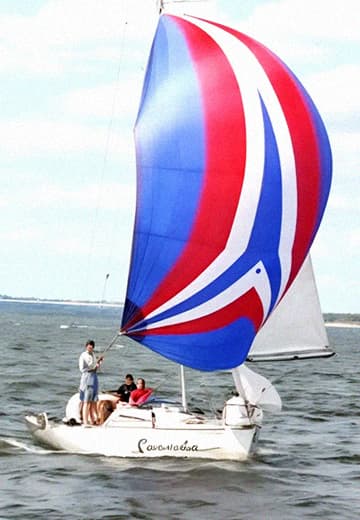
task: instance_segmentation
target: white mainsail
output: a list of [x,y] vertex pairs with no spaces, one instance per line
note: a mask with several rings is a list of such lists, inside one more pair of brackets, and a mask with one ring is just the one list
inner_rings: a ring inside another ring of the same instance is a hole
[[335,353],[329,349],[327,335],[321,310],[310,255],[306,260],[297,277],[288,291],[268,320],[256,336],[248,356],[248,361],[262,361],[285,360],[318,357],[328,357]]
[[282,407],[281,399],[276,389],[268,379],[251,370],[243,364],[240,366],[232,370],[233,379],[237,390],[239,394],[246,402],[252,406],[257,406],[262,408],[263,410],[274,413],[280,412]]

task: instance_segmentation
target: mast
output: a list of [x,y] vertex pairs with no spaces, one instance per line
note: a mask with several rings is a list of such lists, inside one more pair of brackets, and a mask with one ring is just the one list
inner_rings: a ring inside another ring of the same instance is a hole
[[180,371],[181,385],[182,401],[182,405],[185,412],[187,411],[186,389],[185,384],[185,379],[184,366],[182,365],[180,365]]
[[107,282],[109,278],[110,274],[108,273],[105,278],[104,284],[103,291],[100,303],[100,308],[102,308],[102,306],[104,303],[105,299],[105,295]]
[[157,0],[156,3],[158,9],[159,15],[161,15],[165,9],[165,4],[170,4],[170,6],[172,5],[186,3],[184,4],[189,4],[199,2],[205,2],[209,0]]
[[157,0],[156,4],[158,9],[159,15],[162,14],[164,7],[164,0]]

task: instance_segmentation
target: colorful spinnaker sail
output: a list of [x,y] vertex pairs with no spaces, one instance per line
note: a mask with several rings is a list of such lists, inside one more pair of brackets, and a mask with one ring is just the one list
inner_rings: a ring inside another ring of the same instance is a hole
[[135,132],[137,157],[137,203],[131,263],[122,326],[122,332],[161,354],[184,365],[204,370],[230,368],[240,365],[245,359],[257,332],[290,286],[303,263],[320,224],[330,190],[332,162],[330,146],[324,125],[311,99],[297,79],[281,60],[260,43],[237,31],[203,19],[162,15],[159,21],[149,60]]

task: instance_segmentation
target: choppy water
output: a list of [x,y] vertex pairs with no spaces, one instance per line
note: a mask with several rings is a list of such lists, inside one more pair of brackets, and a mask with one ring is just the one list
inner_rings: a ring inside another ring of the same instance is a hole
[[[23,417],[29,411],[46,411],[52,416],[62,417],[67,399],[77,389],[79,378],[77,363],[86,338],[94,338],[99,348],[107,346],[116,331],[119,322],[117,310],[57,305],[8,303],[0,302],[2,374],[0,382],[0,519],[62,518],[81,519],[149,519],[294,520],[310,519],[343,520],[360,518],[360,403],[359,363],[360,328],[328,328],[330,343],[339,354],[327,360],[255,365],[250,366],[274,382],[283,400],[284,409],[280,415],[265,418],[257,454],[246,463],[217,462],[125,460],[66,454],[43,449],[34,443],[24,424]],[[158,393],[177,397],[178,372],[175,367],[144,349],[125,342],[110,350],[100,375],[102,389],[116,388],[126,372],[145,377],[150,387],[159,385]],[[187,370],[188,393],[197,397],[193,402],[205,409],[220,407],[232,390],[231,377],[224,373],[209,375]],[[60,328],[75,321],[83,328]]]

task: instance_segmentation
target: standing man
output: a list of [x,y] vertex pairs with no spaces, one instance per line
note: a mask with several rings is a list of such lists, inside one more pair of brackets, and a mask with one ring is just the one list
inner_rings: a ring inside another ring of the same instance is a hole
[[85,345],[85,351],[79,356],[79,369],[81,373],[80,385],[79,389],[80,393],[80,418],[82,415],[83,425],[96,424],[97,418],[96,409],[98,397],[98,377],[96,372],[101,364],[103,357],[96,359],[94,351],[95,343],[93,340],[88,340]]

